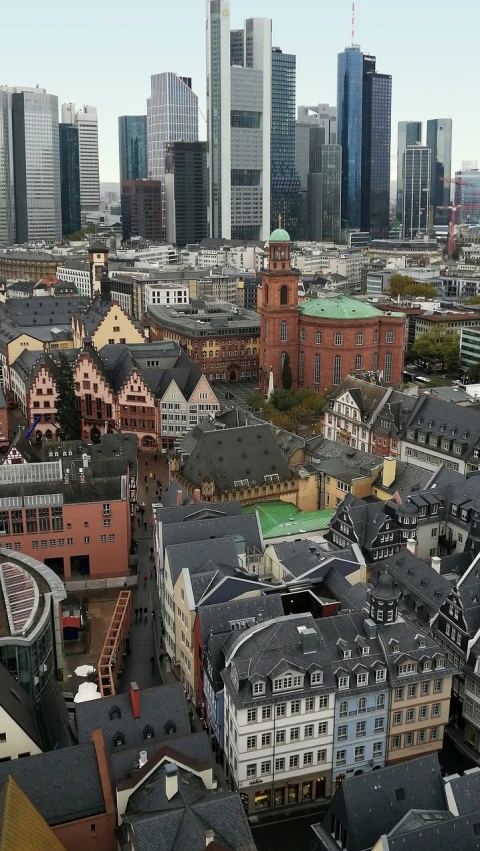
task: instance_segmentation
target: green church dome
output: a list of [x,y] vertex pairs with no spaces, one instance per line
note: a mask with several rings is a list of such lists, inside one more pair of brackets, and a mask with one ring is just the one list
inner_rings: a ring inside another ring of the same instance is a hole
[[270,234],[269,242],[291,242],[290,237],[287,231],[281,228],[277,228]]

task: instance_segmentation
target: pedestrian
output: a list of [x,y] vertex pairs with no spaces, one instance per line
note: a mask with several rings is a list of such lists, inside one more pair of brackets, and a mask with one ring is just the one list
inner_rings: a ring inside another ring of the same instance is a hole
[[152,674],[154,671],[155,663],[155,659],[153,655],[150,659],[151,665]]
[[143,517],[145,508],[144,510],[144,507],[142,507],[141,510],[141,515],[143,519]]
[[138,526],[139,528],[141,525],[141,518],[139,517],[137,518]]
[[144,574],[143,578],[144,582],[144,587],[146,587],[147,581],[147,574]]
[[144,527],[146,531],[147,528],[147,520],[144,520]]
[[148,492],[148,484],[145,484],[145,491]]
[[155,618],[155,609],[152,609],[152,620],[156,619]]
[[149,460],[145,459],[145,466],[148,466],[148,461]]
[[153,475],[153,479],[156,480],[156,474],[154,471]]
[[135,608],[135,620],[139,619],[138,618],[138,615],[139,609],[137,608]]
[[161,652],[159,656],[160,666],[163,666],[163,662],[164,656]]
[[147,607],[145,605],[143,612],[144,610],[144,616],[145,622],[147,621],[148,611]]
[[157,459],[157,454],[154,454],[154,460],[156,463]]
[[145,483],[146,483],[148,478],[146,474],[144,478]]
[[153,556],[154,550],[153,546],[151,546],[150,549],[150,555]]

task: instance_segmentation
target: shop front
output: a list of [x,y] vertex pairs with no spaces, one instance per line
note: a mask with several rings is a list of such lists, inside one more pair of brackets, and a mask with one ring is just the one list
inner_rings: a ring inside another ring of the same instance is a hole
[[331,783],[331,777],[325,775],[308,778],[288,781],[282,785],[273,785],[258,786],[250,790],[242,790],[241,796],[246,812],[250,814],[264,810],[277,809],[291,807],[316,800],[324,800],[328,797]]

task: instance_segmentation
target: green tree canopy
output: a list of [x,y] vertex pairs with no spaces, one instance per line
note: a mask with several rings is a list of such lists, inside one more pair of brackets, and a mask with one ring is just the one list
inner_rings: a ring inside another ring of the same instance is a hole
[[467,305],[476,305],[480,304],[480,296],[471,296],[466,302]]
[[57,417],[60,427],[60,434],[63,439],[68,440],[80,439],[82,430],[81,421],[81,416],[76,396],[73,370],[71,365],[62,351],[61,353],[59,371],[56,381],[57,391]]
[[441,325],[437,328],[433,328],[418,337],[411,350],[414,357],[425,362],[432,361],[441,361],[449,374],[458,371],[460,362],[460,339],[459,334],[449,330],[445,325]]
[[388,293],[391,297],[404,296],[432,298],[437,296],[437,291],[433,285],[416,281],[410,276],[397,273],[390,277]]

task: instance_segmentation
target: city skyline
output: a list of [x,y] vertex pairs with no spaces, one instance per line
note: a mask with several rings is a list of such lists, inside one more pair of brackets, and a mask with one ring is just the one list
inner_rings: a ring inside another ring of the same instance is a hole
[[[126,38],[132,43],[141,38],[142,46],[134,62],[115,68],[115,85],[100,82],[97,62],[84,64],[72,62],[59,73],[58,58],[54,50],[46,54],[39,69],[33,46],[42,35],[41,21],[35,30],[18,25],[11,10],[4,11],[2,23],[5,34],[5,66],[8,70],[7,85],[39,85],[57,95],[60,103],[68,101],[96,104],[99,117],[101,182],[118,182],[118,116],[145,113],[151,74],[169,71],[192,76],[194,91],[199,94],[200,114],[199,138],[206,139],[204,3],[198,0],[187,0],[161,22],[162,50],[158,50],[158,28],[144,25],[151,17],[151,3],[144,0],[136,8],[136,18],[121,26],[122,15],[116,14],[112,23],[112,4],[106,2],[97,12],[96,27],[80,22],[55,0],[48,0],[46,12],[49,21],[44,36],[59,43],[68,36],[69,46],[78,37],[79,46],[88,35],[91,56],[106,56],[106,46]],[[373,0],[362,0],[357,6],[355,41],[364,52],[376,55],[378,66],[393,78],[392,141],[392,164],[396,169],[396,138],[398,121],[411,119],[425,121],[433,116],[451,116],[454,125],[452,170],[459,170],[462,160],[479,159],[480,117],[471,112],[471,88],[460,83],[475,78],[474,28],[466,28],[462,48],[448,72],[440,60],[437,64],[425,49],[425,34],[427,26],[431,43],[440,44],[444,32],[442,15],[432,16],[429,10],[411,0],[406,0],[401,15],[394,20],[390,6],[381,7]],[[273,18],[273,44],[297,56],[297,104],[322,102],[336,104],[336,57],[351,41],[351,2],[343,0],[333,5],[305,3],[298,18],[292,21],[291,10],[282,1],[258,0],[255,4],[241,0],[232,0],[232,28],[242,26],[244,19],[253,16]],[[460,0],[455,9],[458,19],[466,18],[473,7],[469,0]],[[27,0],[26,19],[34,5]],[[16,46],[21,42],[25,49],[20,52]],[[321,51],[318,35],[322,31]],[[328,28],[324,25],[328,11]]]

